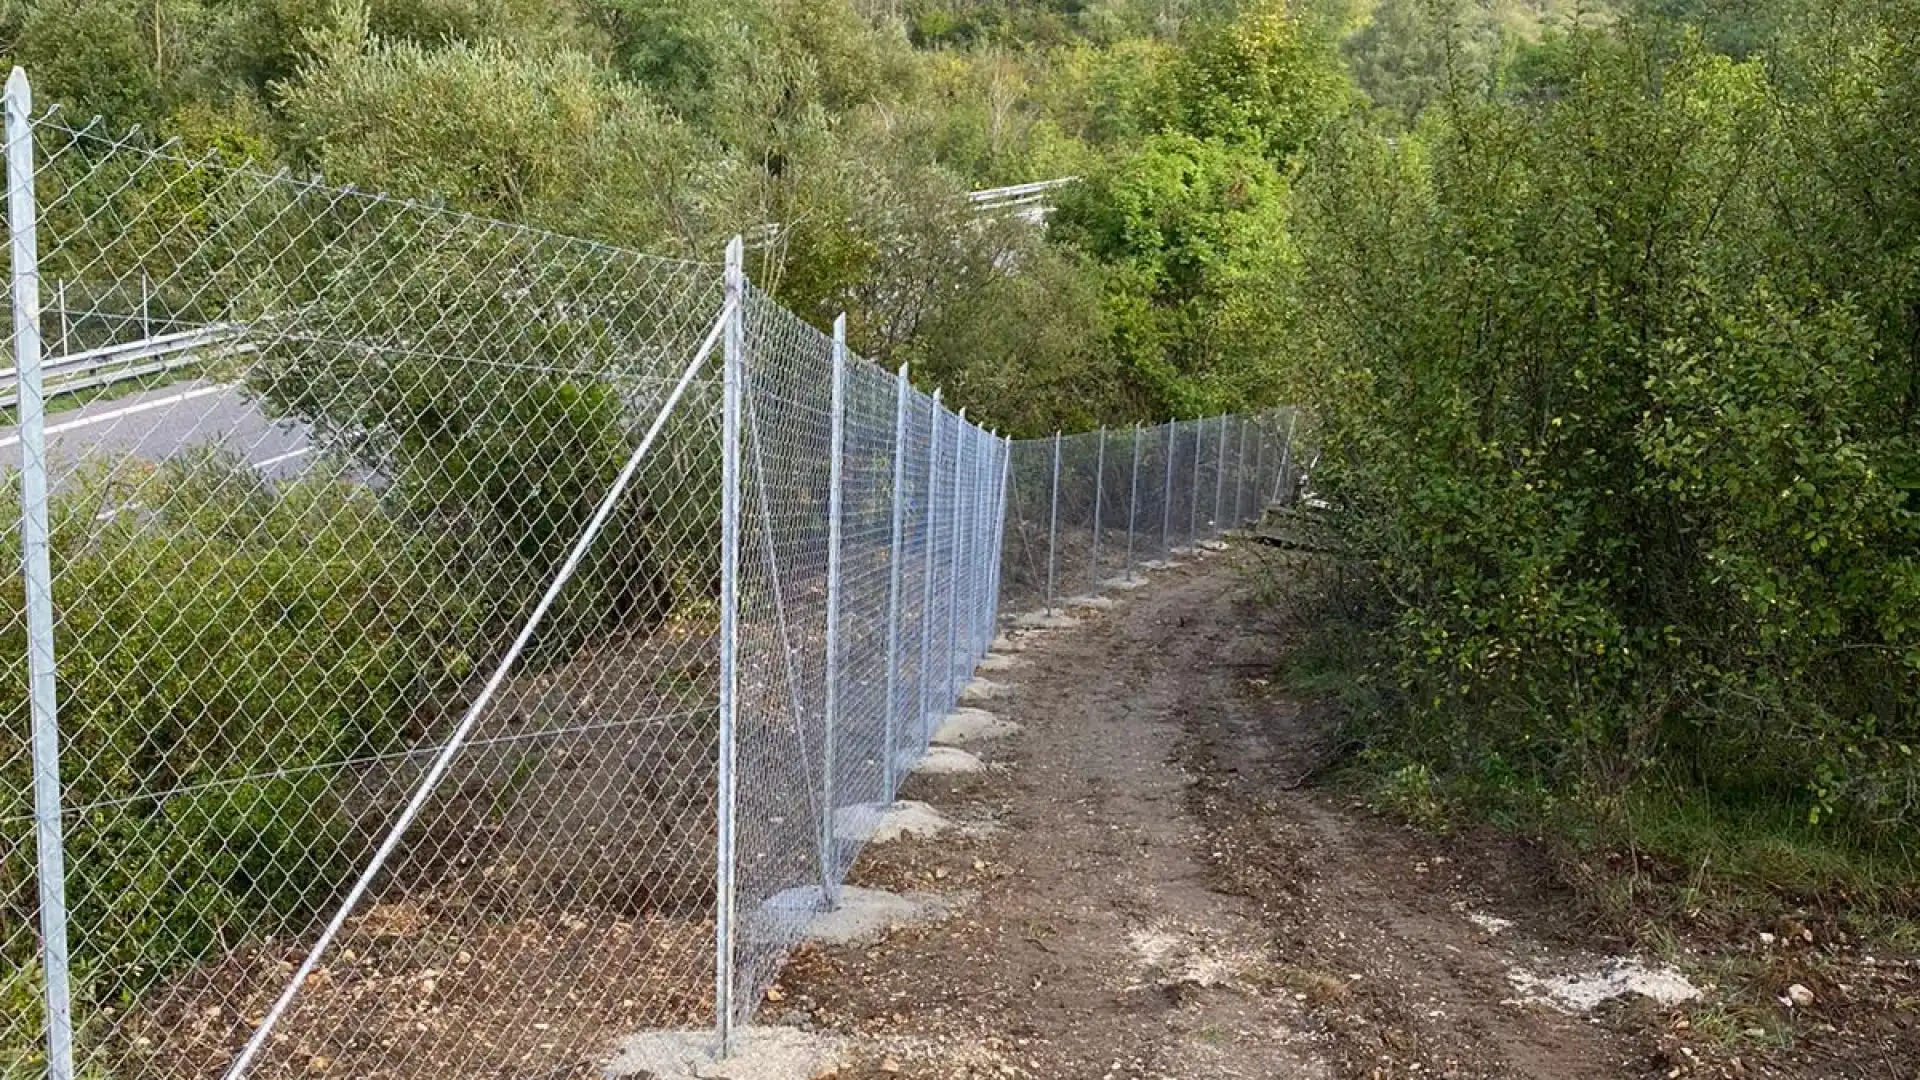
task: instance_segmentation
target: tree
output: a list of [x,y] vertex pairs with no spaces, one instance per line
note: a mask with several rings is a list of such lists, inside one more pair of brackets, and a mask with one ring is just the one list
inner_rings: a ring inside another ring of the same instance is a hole
[[533,53],[498,43],[425,45],[370,37],[365,23],[346,22],[313,39],[317,49],[296,80],[282,85],[277,96],[292,151],[333,180],[396,194],[443,199],[463,209],[641,248],[701,249],[713,232],[702,211],[713,190],[725,191],[727,174],[711,164],[719,155],[639,88],[612,78],[583,54],[562,50]]
[[1330,39],[1307,32],[1283,0],[1259,0],[1248,5],[1233,22],[1205,31],[1184,52],[1170,72],[1171,124],[1190,134],[1249,145],[1276,162],[1285,162],[1306,145],[1345,107],[1348,83]]
[[1259,249],[1285,242],[1283,213],[1286,185],[1272,163],[1251,149],[1183,134],[1163,134],[1063,192],[1050,228],[1054,240],[1078,249],[1105,268],[1106,304],[1114,348],[1125,357],[1152,415],[1194,415],[1257,401],[1262,395],[1248,390],[1247,373],[1261,362],[1218,334],[1217,316],[1226,300],[1224,270]]

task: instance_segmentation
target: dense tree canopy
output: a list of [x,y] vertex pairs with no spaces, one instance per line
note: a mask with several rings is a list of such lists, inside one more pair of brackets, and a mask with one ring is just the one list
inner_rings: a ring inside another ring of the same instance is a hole
[[[755,276],[821,325],[849,309],[857,346],[879,358],[922,356],[932,377],[981,365],[954,352],[963,312],[1022,320],[1005,339],[1029,343],[986,383],[1032,390],[1050,405],[1003,395],[976,405],[976,414],[1017,431],[1041,431],[1074,418],[1115,420],[1270,400],[1274,387],[1249,352],[1225,348],[1208,325],[1222,301],[1220,268],[1243,247],[1276,241],[1255,235],[1252,218],[1277,212],[1280,171],[1351,98],[1332,37],[1273,0],[1241,8],[1228,0],[869,4],[827,0],[667,3],[654,0],[16,0],[0,11],[0,47],[32,73],[41,95],[76,114],[327,175],[328,179],[631,246],[712,258],[729,234],[777,223],[776,241],[756,256]],[[1056,233],[967,215],[959,194],[970,188],[1079,174],[1097,191],[1133,190],[1152,203],[1087,211],[1096,215],[1171,215],[1163,250],[1126,250],[1077,219]],[[1109,377],[1076,385],[1070,400],[1045,391],[1099,353]],[[1038,300],[1062,290],[1100,302],[1072,309]],[[1197,173],[1187,181],[1163,183],[1177,158]],[[936,325],[946,341],[921,340]]]

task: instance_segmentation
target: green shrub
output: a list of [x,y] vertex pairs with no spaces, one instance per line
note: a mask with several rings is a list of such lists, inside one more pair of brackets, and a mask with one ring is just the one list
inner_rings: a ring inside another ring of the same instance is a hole
[[[321,468],[273,486],[242,461],[204,452],[158,466],[99,467],[60,489],[52,507],[58,677],[73,952],[79,997],[94,1006],[115,1003],[175,969],[247,940],[309,922],[348,880],[365,843],[339,805],[344,762],[409,746],[424,706],[460,685],[472,671],[481,610],[445,555],[445,541],[402,528],[367,487]],[[0,747],[8,814],[26,807],[24,661],[4,686],[8,721]],[[8,916],[31,913],[32,847],[26,843],[0,852]],[[11,658],[26,654],[18,586],[0,645]],[[8,968],[31,969],[35,959],[7,956]],[[7,558],[19,559],[17,538],[6,537]]]
[[1325,455],[1313,481],[1334,506],[1348,547],[1365,558],[1386,619],[1371,651],[1374,710],[1360,720],[1383,761],[1428,769],[1446,784],[1558,793],[1604,816],[1627,817],[1649,790],[1690,789],[1736,819],[1742,806],[1777,805],[1865,844],[1910,840],[1920,823],[1920,637],[1913,390],[1920,258],[1910,243],[1920,212],[1890,145],[1917,137],[1912,112],[1890,108],[1920,91],[1901,4],[1856,5],[1835,28],[1812,30],[1764,66],[1625,32],[1577,34],[1561,91],[1541,101],[1451,100],[1393,143],[1357,126],[1328,141],[1298,181],[1288,370],[1301,398],[1313,403]]

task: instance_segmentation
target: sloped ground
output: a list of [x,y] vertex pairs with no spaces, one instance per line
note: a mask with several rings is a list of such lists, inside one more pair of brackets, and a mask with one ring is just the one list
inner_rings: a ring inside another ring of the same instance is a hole
[[[997,710],[1026,729],[1013,739],[970,747],[996,766],[981,777],[916,778],[905,792],[960,820],[1000,826],[962,838],[875,845],[855,868],[855,883],[898,890],[935,890],[968,899],[957,915],[935,925],[898,930],[877,944],[797,953],[761,1016],[849,1035],[856,1057],[840,1078],[1068,1078],[1441,1077],[1915,1076],[1913,1029],[1891,1020],[1855,1037],[1836,1025],[1818,1056],[1708,1034],[1723,1008],[1709,958],[1679,957],[1701,986],[1697,999],[1682,977],[1596,932],[1556,884],[1550,864],[1521,844],[1490,836],[1438,840],[1370,814],[1336,793],[1298,786],[1324,754],[1328,719],[1267,681],[1286,634],[1240,601],[1248,585],[1239,565],[1273,555],[1240,550],[1163,574],[1109,612],[1084,612],[1081,628],[1017,640],[1019,664],[994,676],[1015,688]],[[1555,992],[1577,1000],[1613,982],[1633,981],[1665,1002],[1631,993],[1583,1011],[1548,1000]]]

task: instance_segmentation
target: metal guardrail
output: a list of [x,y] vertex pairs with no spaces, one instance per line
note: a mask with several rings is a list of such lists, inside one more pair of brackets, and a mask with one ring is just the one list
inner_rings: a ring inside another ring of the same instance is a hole
[[[253,346],[244,342],[245,327],[235,324],[217,324],[210,326],[164,334],[136,341],[104,346],[47,360],[43,366],[44,396],[48,398],[161,374],[223,357],[252,351]],[[18,404],[17,391],[0,392],[0,408],[12,408]],[[18,373],[11,365],[0,371],[0,381],[11,385]]]
[[1048,201],[1050,192],[1078,181],[1079,176],[1064,177],[976,191],[969,194],[968,199],[977,209],[986,210],[1043,204]]
[[[984,215],[1011,213],[1037,225],[1043,223],[1052,211],[1051,192],[1080,180],[1078,176],[1064,177],[968,192],[967,201],[975,212]],[[783,228],[779,223],[771,222],[745,229],[743,233],[747,250],[766,250],[778,240]]]

